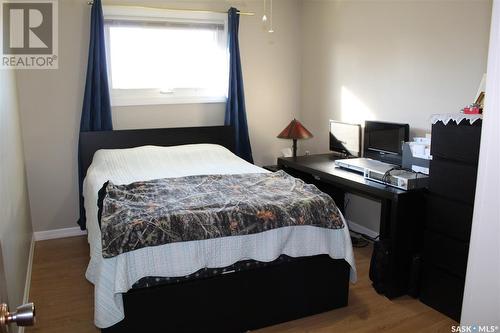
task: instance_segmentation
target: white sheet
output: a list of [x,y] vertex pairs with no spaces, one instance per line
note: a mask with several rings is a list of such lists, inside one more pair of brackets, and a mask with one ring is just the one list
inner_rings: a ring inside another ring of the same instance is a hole
[[111,150],[99,150],[95,155],[84,182],[84,194],[87,219],[88,238],[91,257],[86,274],[87,279],[95,285],[95,325],[100,328],[112,326],[124,318],[122,293],[127,292],[138,279],[148,276],[185,276],[205,267],[215,268],[228,266],[240,260],[251,259],[262,261],[272,261],[282,254],[294,257],[327,254],[336,259],[344,259],[351,265],[351,282],[356,280],[355,264],[347,225],[342,229],[335,230],[306,226],[289,227],[272,230],[257,234],[168,244],[154,247],[149,247],[122,254],[114,258],[104,259],[101,253],[101,236],[97,220],[97,193],[104,183],[109,180],[116,184],[127,184],[135,181],[203,174],[222,174],[259,173],[267,171],[244,161],[222,146],[205,144],[168,147],[147,146],[129,149]]

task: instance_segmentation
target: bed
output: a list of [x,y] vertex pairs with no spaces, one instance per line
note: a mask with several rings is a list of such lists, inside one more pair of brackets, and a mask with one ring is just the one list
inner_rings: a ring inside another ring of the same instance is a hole
[[95,287],[95,325],[105,332],[149,331],[154,332],[243,332],[311,315],[347,305],[349,282],[357,279],[347,224],[341,229],[326,230],[310,226],[285,227],[249,235],[180,242],[141,248],[109,258],[103,257],[101,232],[98,221],[98,192],[107,181],[119,184],[128,184],[139,181],[174,178],[196,175],[217,175],[262,174],[268,172],[233,155],[232,129],[228,127],[200,127],[192,128],[156,129],[82,133],[80,140],[80,166],[86,174],[83,188],[91,259],[85,276]]

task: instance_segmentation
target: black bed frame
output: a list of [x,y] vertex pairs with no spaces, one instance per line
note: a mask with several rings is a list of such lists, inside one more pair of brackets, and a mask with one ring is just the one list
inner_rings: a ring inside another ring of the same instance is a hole
[[[125,319],[111,327],[102,329],[102,333],[147,332],[243,332],[276,324],[327,311],[347,305],[349,285],[349,264],[344,260],[333,260],[327,254],[308,257],[302,257],[290,262],[205,278],[141,289],[133,289],[123,295],[125,314]],[[219,144],[234,152],[234,135],[231,127],[216,126],[214,127],[201,127],[88,132],[80,134],[80,168],[85,174],[92,161],[94,153],[100,149],[113,149],[128,148],[146,145],[170,146],[186,144],[207,143]]]

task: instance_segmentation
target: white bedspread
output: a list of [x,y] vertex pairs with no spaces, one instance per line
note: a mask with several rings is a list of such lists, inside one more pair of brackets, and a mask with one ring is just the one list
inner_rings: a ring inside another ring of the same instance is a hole
[[267,171],[244,161],[222,146],[206,144],[169,147],[147,146],[129,149],[111,150],[99,150],[95,155],[84,182],[84,194],[87,219],[88,238],[91,258],[86,273],[87,279],[95,285],[95,325],[100,328],[112,326],[124,318],[122,294],[128,291],[139,279],[149,276],[185,276],[205,267],[215,268],[228,266],[240,260],[251,259],[262,261],[272,261],[282,254],[294,257],[327,254],[336,259],[344,259],[351,265],[351,281],[356,281],[356,274],[353,253],[347,225],[342,229],[333,230],[307,226],[299,226],[276,229],[257,234],[168,244],[154,247],[149,247],[122,254],[114,258],[104,259],[101,254],[101,235],[97,220],[97,196],[99,190],[105,182],[109,180],[116,184],[125,184],[137,181],[193,175],[220,174],[258,173]]

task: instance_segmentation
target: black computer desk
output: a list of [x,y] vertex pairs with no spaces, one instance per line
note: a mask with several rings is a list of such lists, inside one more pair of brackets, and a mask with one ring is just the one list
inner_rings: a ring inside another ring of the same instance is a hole
[[278,159],[278,166],[290,174],[316,186],[333,197],[340,209],[344,212],[344,193],[351,193],[377,200],[381,203],[380,228],[380,239],[388,248],[388,259],[385,271],[386,280],[384,293],[388,298],[392,298],[407,294],[413,294],[418,285],[418,280],[415,272],[418,272],[418,261],[417,256],[421,247],[421,235],[424,218],[424,197],[422,191],[405,191],[365,179],[363,175],[335,167],[334,163],[336,156],[329,154],[322,154]]

